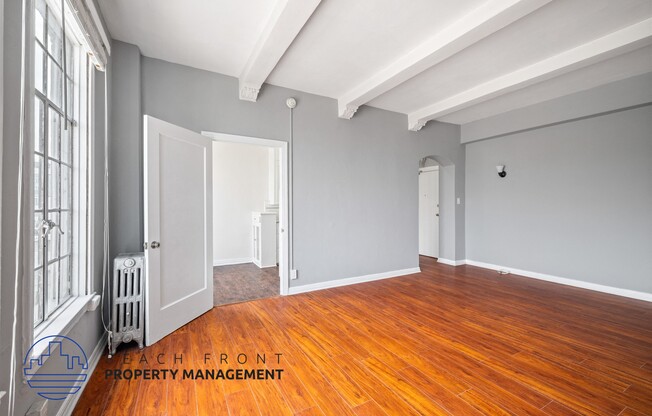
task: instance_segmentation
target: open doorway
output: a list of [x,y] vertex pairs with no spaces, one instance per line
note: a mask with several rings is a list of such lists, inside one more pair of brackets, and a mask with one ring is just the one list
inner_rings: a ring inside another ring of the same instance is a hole
[[439,201],[439,166],[433,159],[425,158],[420,164],[418,181],[419,195],[419,254],[427,257],[439,258],[439,220],[440,216]]
[[285,231],[287,222],[287,146],[285,142],[224,134],[202,132],[212,138],[213,164],[213,280],[214,304],[216,306],[276,296],[287,293],[287,240]]

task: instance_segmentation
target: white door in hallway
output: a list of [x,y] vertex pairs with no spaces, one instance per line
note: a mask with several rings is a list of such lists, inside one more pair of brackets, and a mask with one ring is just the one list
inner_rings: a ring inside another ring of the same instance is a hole
[[149,116],[144,116],[144,222],[146,274],[146,313],[145,344],[151,345],[213,307],[212,248],[212,140],[197,133]]
[[427,167],[419,170],[419,254],[431,257],[439,257],[439,174],[438,167]]

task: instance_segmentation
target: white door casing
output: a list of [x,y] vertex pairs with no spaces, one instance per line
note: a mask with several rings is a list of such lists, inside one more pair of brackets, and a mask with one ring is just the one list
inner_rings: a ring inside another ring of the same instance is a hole
[[290,265],[289,255],[291,242],[290,237],[292,225],[290,217],[290,199],[291,189],[290,178],[291,174],[289,169],[290,165],[289,161],[290,157],[288,142],[282,140],[259,138],[255,137],[234,135],[218,132],[202,131],[202,135],[209,137],[213,140],[223,142],[247,144],[261,146],[278,149],[279,175],[280,177],[278,194],[279,212],[279,264],[280,286],[280,295],[289,295]]
[[436,166],[419,169],[419,254],[432,257],[439,257],[439,172]]
[[144,220],[146,279],[145,343],[149,346],[209,310],[213,307],[212,252],[212,156],[211,139],[194,132],[146,115],[144,121]]

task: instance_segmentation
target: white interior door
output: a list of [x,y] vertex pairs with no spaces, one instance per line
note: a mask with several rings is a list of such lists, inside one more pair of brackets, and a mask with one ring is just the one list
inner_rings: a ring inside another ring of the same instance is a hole
[[439,171],[435,167],[420,169],[419,174],[419,254],[426,256],[435,257],[439,257]]
[[146,345],[151,345],[213,307],[212,252],[212,140],[199,134],[152,117],[144,116],[144,219],[146,248],[145,252],[146,270]]

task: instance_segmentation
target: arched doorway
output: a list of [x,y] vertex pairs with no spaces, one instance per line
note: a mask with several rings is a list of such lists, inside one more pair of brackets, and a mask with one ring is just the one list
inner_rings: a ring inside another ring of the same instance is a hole
[[419,235],[419,255],[435,258],[439,258],[439,166],[433,163],[419,168]]
[[[419,159],[418,167],[419,171],[419,212],[419,254],[437,258],[440,263],[453,264],[456,254],[456,216],[455,165],[449,158],[438,155],[428,155]],[[430,187],[430,194],[436,194],[423,199],[422,185]],[[422,246],[425,241],[430,241],[430,245]],[[423,172],[437,172],[435,174]]]

